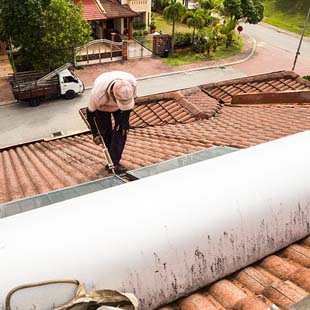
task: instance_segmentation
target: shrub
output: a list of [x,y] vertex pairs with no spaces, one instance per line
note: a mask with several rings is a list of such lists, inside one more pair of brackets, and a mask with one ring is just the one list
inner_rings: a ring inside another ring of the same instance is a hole
[[309,75],[302,77],[306,80],[309,80],[310,82],[310,75]]
[[143,30],[143,35],[148,35],[149,33],[149,31],[147,30]]
[[203,54],[205,52],[208,41],[204,36],[197,36],[195,40],[192,45],[192,48],[193,52]]
[[190,46],[191,44],[191,34],[189,33],[182,33],[179,32],[175,33],[175,47],[178,48],[185,48]]
[[140,30],[145,29],[146,25],[145,23],[133,23],[133,28],[136,30]]
[[156,29],[156,25],[154,21],[152,21],[149,26],[149,27],[151,30],[155,30]]

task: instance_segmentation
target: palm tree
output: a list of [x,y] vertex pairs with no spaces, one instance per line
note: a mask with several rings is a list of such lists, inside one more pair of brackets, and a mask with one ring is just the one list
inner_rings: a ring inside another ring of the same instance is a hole
[[200,0],[198,1],[202,9],[209,10],[213,12],[220,13],[218,12],[222,11],[223,4],[223,0]]
[[163,15],[166,20],[172,20],[172,30],[171,49],[171,54],[175,53],[174,52],[174,45],[175,27],[175,23],[177,20],[181,20],[185,14],[186,10],[184,5],[183,5],[177,0],[170,0],[166,3],[168,3],[163,12]]
[[219,32],[219,25],[216,25],[218,26],[208,28],[208,37],[209,43],[212,48],[213,52],[216,52],[216,50],[219,44],[220,39]]
[[231,16],[233,17],[226,18],[220,29],[221,34],[223,34],[226,40],[226,48],[231,45],[233,40],[233,36],[235,32],[235,29],[239,22],[235,17],[236,16]]
[[186,23],[188,26],[189,27],[193,27],[192,43],[193,41],[194,43],[195,35],[195,30],[197,29],[201,29],[205,26],[206,22],[210,17],[210,16],[206,10],[202,9],[198,9],[194,11],[192,11],[190,10],[186,12]]

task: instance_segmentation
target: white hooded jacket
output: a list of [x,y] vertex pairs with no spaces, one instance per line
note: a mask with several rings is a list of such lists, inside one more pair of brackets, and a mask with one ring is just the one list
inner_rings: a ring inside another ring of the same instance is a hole
[[113,112],[119,109],[117,104],[112,95],[110,95],[111,91],[111,87],[114,81],[121,80],[127,80],[132,86],[134,90],[134,98],[138,97],[136,89],[137,85],[137,82],[134,76],[126,72],[120,71],[112,71],[108,72],[102,74],[96,78],[93,88],[91,92],[88,109],[91,113],[97,110],[108,112]]

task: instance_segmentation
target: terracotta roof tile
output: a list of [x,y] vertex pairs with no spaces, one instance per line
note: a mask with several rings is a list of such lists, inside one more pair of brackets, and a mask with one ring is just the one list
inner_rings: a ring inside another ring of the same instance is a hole
[[81,2],[82,4],[82,13],[85,20],[91,21],[98,20],[107,19],[107,16],[105,12],[101,9],[96,0],[74,0],[74,2],[76,5]]
[[210,287],[209,292],[218,302],[226,308],[231,308],[238,302],[247,296],[246,293],[236,286],[230,281],[226,280],[221,280],[216,283]]
[[259,299],[254,297],[246,297],[236,302],[238,303],[234,304],[233,310],[246,310],[250,309],[261,310],[266,310],[270,309],[269,306]]
[[210,310],[217,310],[216,308],[209,300],[205,295],[200,294],[196,293],[198,294],[194,294],[180,301],[179,306],[180,310],[197,310],[201,309]]
[[272,282],[272,280],[258,270],[253,267],[248,267],[236,275],[236,279],[245,286],[257,295],[261,294],[264,291],[265,287],[269,286]]
[[[189,310],[193,309],[198,310],[212,309],[221,310],[269,310],[273,304],[281,309],[287,309],[297,302],[301,300],[310,293],[309,280],[309,274],[310,270],[303,265],[296,269],[296,263],[293,259],[285,262],[285,266],[283,269],[279,264],[284,261],[279,255],[283,252],[280,252],[275,255],[270,256],[258,264],[246,268],[223,280],[218,281],[214,284],[204,288],[190,296],[179,300],[171,304],[172,310]],[[308,242],[308,237],[302,241],[289,247],[297,247],[303,251],[308,250],[308,246],[304,244]],[[277,273],[278,277],[269,272]]]
[[308,268],[310,268],[310,249],[297,245],[293,245],[284,250],[282,254],[282,255],[287,258],[291,259],[296,262]]
[[310,89],[310,82],[303,79],[299,77],[296,73],[288,71],[283,71],[270,74],[266,74],[258,75],[246,78],[241,78],[222,82],[209,84],[202,86],[202,88],[212,96],[217,99],[229,103],[233,95],[245,93],[276,92],[278,91]]
[[275,282],[265,289],[263,295],[274,303],[279,307],[286,309],[287,309],[304,298],[304,297],[308,295],[305,293],[303,294],[292,285],[291,286],[289,282]]
[[46,141],[42,141],[12,148],[0,152],[0,159],[3,163],[3,168],[1,178],[3,185],[4,191],[0,193],[0,203],[33,195],[46,192],[60,188],[74,185],[96,179],[106,176],[103,166],[103,157],[101,149],[92,143],[89,135],[77,135],[79,136],[65,138],[60,140]]
[[138,15],[138,13],[130,9],[128,6],[122,5],[117,1],[109,0],[99,0],[101,3],[105,11],[106,15],[108,19],[124,17],[133,17]]

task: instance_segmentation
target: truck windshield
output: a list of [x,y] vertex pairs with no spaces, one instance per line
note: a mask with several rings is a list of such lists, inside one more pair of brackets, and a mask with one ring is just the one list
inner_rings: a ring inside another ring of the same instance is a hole
[[73,82],[74,83],[78,83],[78,82],[74,77],[70,76],[64,76],[63,79],[64,83],[68,83]]

